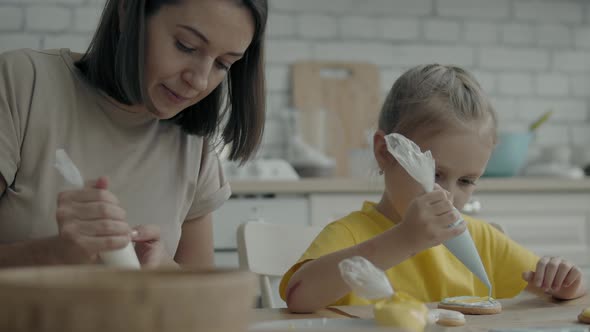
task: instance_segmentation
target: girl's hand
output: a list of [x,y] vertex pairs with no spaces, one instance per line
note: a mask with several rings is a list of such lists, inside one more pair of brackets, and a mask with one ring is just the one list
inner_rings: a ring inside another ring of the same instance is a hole
[[56,219],[58,224],[59,234],[57,238],[58,254],[66,264],[82,264],[93,263],[97,261],[99,252],[123,248],[130,242],[130,234],[132,230],[126,222],[126,211],[119,206],[118,199],[107,189],[108,181],[106,177],[102,177],[97,180],[90,182],[85,188],[61,192],[58,196]]
[[180,267],[166,251],[160,239],[160,230],[158,226],[154,225],[142,225],[134,228],[134,232],[133,240],[135,243],[135,250],[142,267],[157,267],[161,266]]
[[583,278],[581,270],[572,263],[560,257],[554,257],[544,256],[538,262],[535,271],[524,272],[522,278],[529,283],[529,290],[543,291],[559,299],[573,299],[582,296],[585,292],[585,288],[583,284]]
[[454,226],[452,225],[461,218],[460,214],[454,207],[449,193],[442,189],[439,185],[435,185],[435,190],[429,193],[424,194],[414,199],[408,208],[400,226],[407,235],[412,241],[409,243],[415,243],[417,247],[415,249],[419,251],[438,245],[447,240],[460,234],[465,230],[466,226],[464,222]]

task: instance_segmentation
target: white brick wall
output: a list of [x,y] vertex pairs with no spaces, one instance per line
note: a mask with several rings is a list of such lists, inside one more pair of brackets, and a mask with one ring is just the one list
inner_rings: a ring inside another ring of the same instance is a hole
[[339,27],[341,35],[343,39],[354,39],[358,38],[363,39],[371,39],[378,35],[380,30],[380,22],[376,20],[363,16],[347,16],[339,19]]
[[337,20],[331,16],[321,15],[303,15],[297,18],[297,30],[299,34],[302,38],[309,39],[325,39],[329,38],[332,39],[336,37],[338,32],[338,27]]
[[99,7],[82,7],[74,9],[74,18],[73,27],[74,31],[87,32],[93,32],[97,27],[101,12]]
[[499,93],[505,95],[513,96],[532,95],[534,90],[533,89],[533,79],[532,75],[523,73],[504,73],[499,75]]
[[484,18],[504,19],[509,17],[510,11],[510,1],[506,0],[436,0],[437,10],[440,16],[446,17]]
[[461,31],[461,25],[458,23],[453,21],[431,20],[424,21],[425,39],[428,41],[455,42],[459,40]]
[[465,33],[466,33],[465,37],[466,41],[474,43],[487,44],[493,44],[497,42],[499,38],[499,25],[491,23],[479,22],[468,22],[464,25]]
[[562,74],[547,74],[543,73],[537,75],[536,80],[536,86],[535,86],[537,95],[542,96],[555,96],[564,97],[568,96],[570,90],[569,87],[569,81],[567,76]]
[[556,52],[555,54],[554,65],[557,70],[571,73],[586,72],[590,71],[590,51],[564,51],[562,52]]
[[454,64],[469,67],[473,66],[475,59],[475,50],[468,47],[460,47],[428,45],[420,44],[422,45],[400,45],[392,48],[393,50],[393,64],[399,66],[408,67],[426,63],[435,62],[445,64]]
[[539,46],[553,46],[566,47],[571,46],[572,39],[572,35],[571,30],[568,26],[561,24],[545,24],[538,26],[536,31],[537,39]]
[[24,13],[22,8],[10,6],[0,6],[0,31],[17,31],[23,28],[24,21]]
[[377,38],[381,38],[387,41],[389,40],[396,41],[411,40],[415,40],[419,38],[420,30],[420,22],[416,19],[387,18],[379,21],[380,27],[380,33],[376,34]]
[[[297,61],[311,59],[372,62],[379,66],[381,73],[381,89],[384,96],[397,77],[410,66],[428,62],[451,63],[471,69],[493,101],[502,128],[508,125],[525,126],[549,108],[555,112],[553,118],[540,132],[534,148],[545,145],[569,144],[573,147],[590,146],[590,2],[583,0],[270,0],[266,61],[268,120],[262,156],[282,156],[285,147],[284,134],[291,125],[285,123],[284,111],[290,107],[291,72],[290,65]],[[80,52],[87,48],[105,0],[0,0],[0,51],[23,47],[40,48],[68,47]]]
[[590,49],[590,27],[584,27],[582,28],[576,28],[574,31],[574,38],[575,46],[578,48],[586,49]]
[[539,49],[521,48],[482,48],[481,53],[480,64],[482,68],[488,69],[505,70],[534,70],[543,71],[549,69],[550,59],[550,52],[544,51]]
[[531,24],[517,23],[509,23],[500,27],[501,31],[501,41],[505,44],[517,46],[529,46],[535,44],[535,31]]
[[47,31],[51,32],[56,31],[63,31],[71,25],[71,21],[72,11],[66,8],[43,6],[32,6],[26,9],[26,26],[27,30],[36,31]]
[[544,22],[554,22],[581,23],[584,19],[584,9],[585,1],[559,0],[514,0],[514,15],[516,19]]

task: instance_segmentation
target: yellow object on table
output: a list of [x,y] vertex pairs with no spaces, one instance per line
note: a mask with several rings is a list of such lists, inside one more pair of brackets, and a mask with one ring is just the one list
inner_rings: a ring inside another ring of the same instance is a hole
[[590,307],[587,307],[582,310],[582,311],[578,316],[578,321],[579,321],[586,324],[590,324]]
[[390,298],[376,303],[373,308],[374,317],[377,324],[381,326],[396,327],[405,329],[416,332],[423,332],[427,322],[427,317],[428,309],[425,304],[407,294],[398,292]]

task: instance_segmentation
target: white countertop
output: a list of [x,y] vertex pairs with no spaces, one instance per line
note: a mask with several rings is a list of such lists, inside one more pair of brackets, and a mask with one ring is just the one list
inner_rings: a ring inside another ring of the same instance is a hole
[[[383,191],[383,182],[381,177],[376,176],[371,178],[309,178],[292,181],[243,180],[230,181],[233,194],[295,194],[318,193],[379,193]],[[590,192],[590,178],[575,180],[559,178],[521,178],[485,178],[478,181],[476,192],[547,192],[555,193]]]

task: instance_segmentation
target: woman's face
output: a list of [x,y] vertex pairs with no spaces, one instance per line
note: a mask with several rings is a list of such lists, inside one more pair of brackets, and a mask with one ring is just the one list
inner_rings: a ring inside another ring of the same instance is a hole
[[[492,131],[489,125],[481,125],[473,122],[469,127],[465,126],[447,129],[434,135],[419,130],[411,139],[419,146],[422,151],[430,151],[435,161],[435,182],[451,194],[453,205],[460,211],[467,202],[475,189],[477,181],[484,171],[494,146]],[[386,192],[389,200],[386,205],[393,210],[385,213],[395,216],[403,217],[412,200],[416,197],[424,193],[424,189],[419,185],[386,150],[378,155],[380,167],[384,171]]]
[[145,87],[151,103],[150,112],[160,119],[169,119],[188,107],[198,103],[210,93],[224,80],[231,65],[241,59],[252,40],[254,32],[254,23],[249,9],[232,0],[184,0],[175,5],[164,5],[146,21],[146,56]]

